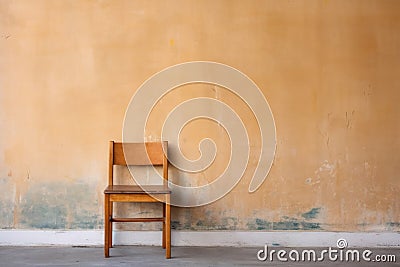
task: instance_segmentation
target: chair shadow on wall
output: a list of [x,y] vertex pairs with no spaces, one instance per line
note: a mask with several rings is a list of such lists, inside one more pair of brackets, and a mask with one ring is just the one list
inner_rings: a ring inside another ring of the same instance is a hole
[[[105,200],[104,203],[105,208],[104,231],[104,254],[107,259],[110,255],[110,250],[113,244],[113,223],[144,222],[162,222],[162,246],[165,250],[165,256],[168,260],[171,256],[171,220],[170,197],[171,191],[168,186],[168,170],[167,147],[167,142],[125,143],[110,141],[109,147],[108,185],[104,191]],[[150,184],[148,185],[136,185],[116,183],[115,174],[115,166],[125,166],[129,167],[138,166],[158,166],[162,167],[163,184],[159,185]],[[124,217],[114,217],[114,205],[122,202],[139,203],[162,203],[162,217],[142,218]]]

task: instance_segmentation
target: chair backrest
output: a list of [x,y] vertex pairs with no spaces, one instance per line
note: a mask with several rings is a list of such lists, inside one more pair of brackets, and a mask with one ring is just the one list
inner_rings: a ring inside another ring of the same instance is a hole
[[114,185],[113,176],[113,165],[132,166],[134,165],[139,166],[162,166],[163,170],[163,183],[167,185],[168,179],[168,168],[167,149],[168,145],[167,141],[157,142],[131,143],[126,143],[110,141],[109,148],[109,180],[108,178],[109,185]]

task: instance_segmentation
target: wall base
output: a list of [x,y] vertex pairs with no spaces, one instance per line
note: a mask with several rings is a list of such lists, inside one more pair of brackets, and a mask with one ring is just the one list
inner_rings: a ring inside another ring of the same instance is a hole
[[[400,233],[381,233],[359,232],[355,233],[343,232],[295,232],[287,231],[283,232],[221,231],[210,231],[206,232],[198,231],[172,231],[172,246],[220,246],[253,247],[263,246],[267,244],[271,246],[298,247],[331,247],[335,246],[338,239],[342,238],[346,239],[349,247],[395,247],[400,246]],[[66,246],[103,246],[103,230],[74,231],[26,230],[0,230],[0,246],[47,246],[51,245]],[[155,231],[116,231],[114,234],[114,245],[142,245],[159,246],[161,243],[161,232]]]

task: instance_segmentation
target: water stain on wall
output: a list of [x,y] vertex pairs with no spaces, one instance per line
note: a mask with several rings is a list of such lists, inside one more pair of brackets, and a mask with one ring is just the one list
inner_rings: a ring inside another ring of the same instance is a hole
[[0,229],[8,229],[13,227],[13,202],[11,201],[0,201]]
[[321,209],[322,208],[314,208],[304,213],[300,214],[296,217],[282,216],[280,220],[276,221],[268,221],[264,219],[260,218],[251,219],[247,224],[248,228],[251,230],[268,230],[266,231],[274,230],[278,230],[282,231],[287,230],[308,230],[306,231],[315,230],[323,230],[319,222],[313,222],[313,220],[318,219],[318,215]]
[[309,219],[313,219],[317,218],[317,216],[320,212],[321,208],[312,208],[310,211],[306,212],[301,215],[302,217],[309,220]]
[[59,182],[52,182],[48,183],[33,183],[26,195],[22,197],[20,210],[21,210],[19,225],[22,228],[57,229],[97,229],[101,227],[103,223],[103,219],[98,209],[99,206],[96,197],[96,189],[86,184],[74,184]]
[[10,176],[9,176],[5,178],[0,178],[0,187],[3,191],[5,193],[0,194],[0,229],[4,229],[13,228],[14,226],[14,204],[15,196],[14,198],[15,191],[13,183],[11,180]]

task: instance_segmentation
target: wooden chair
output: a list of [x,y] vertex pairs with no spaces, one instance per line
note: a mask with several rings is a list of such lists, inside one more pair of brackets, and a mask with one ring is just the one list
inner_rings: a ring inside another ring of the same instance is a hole
[[[166,249],[166,258],[171,258],[171,240],[170,197],[171,191],[168,187],[168,173],[167,142],[126,143],[117,143],[110,140],[109,155],[109,164],[108,185],[104,192],[105,200],[104,204],[105,208],[104,233],[105,237],[104,250],[105,258],[109,257],[109,250],[112,246],[112,228],[114,222],[156,222],[158,221],[163,223],[162,232],[162,247]],[[114,165],[130,166],[132,165],[145,166],[149,165],[158,166],[162,166],[163,170],[163,185],[148,185],[144,186],[134,185],[114,185]],[[116,218],[113,214],[113,207],[115,202],[162,202],[163,212],[163,216],[158,218]],[[152,195],[157,196],[157,199],[153,198]]]

